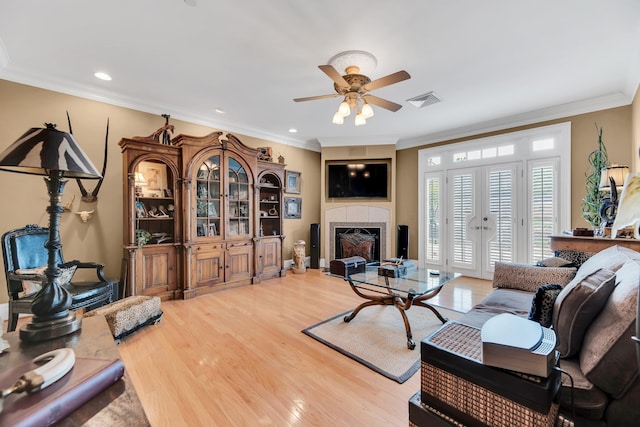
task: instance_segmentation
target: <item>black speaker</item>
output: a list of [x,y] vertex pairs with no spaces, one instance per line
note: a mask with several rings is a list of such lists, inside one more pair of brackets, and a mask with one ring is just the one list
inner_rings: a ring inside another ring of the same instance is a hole
[[408,225],[398,225],[397,230],[396,255],[398,258],[401,257],[404,259],[409,259],[409,230]]
[[320,268],[319,264],[320,256],[320,224],[316,223],[312,223],[310,226],[310,268],[316,269]]

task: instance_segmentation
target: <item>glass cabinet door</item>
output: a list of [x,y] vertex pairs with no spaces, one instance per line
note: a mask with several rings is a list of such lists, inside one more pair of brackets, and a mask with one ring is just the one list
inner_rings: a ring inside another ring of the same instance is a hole
[[228,170],[228,222],[229,226],[228,231],[228,236],[243,236],[250,235],[250,220],[249,185],[248,174],[242,165],[232,157],[228,157]]
[[174,180],[171,170],[166,164],[156,160],[145,160],[138,163],[134,171],[135,189],[135,243],[140,246],[149,244],[172,243],[174,238]]
[[197,173],[196,182],[196,236],[201,237],[211,237],[220,235],[221,195],[220,155],[214,155],[205,160],[200,166]]

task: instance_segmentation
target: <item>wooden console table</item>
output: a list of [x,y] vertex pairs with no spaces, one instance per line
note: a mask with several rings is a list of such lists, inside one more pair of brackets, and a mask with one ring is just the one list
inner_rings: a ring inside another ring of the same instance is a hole
[[[64,347],[72,348],[78,357],[93,357],[109,359],[120,358],[118,350],[104,316],[82,318],[82,327],[80,331],[63,337],[36,343],[26,343],[20,340],[18,331],[5,334],[1,337],[9,342],[10,348],[4,353],[0,354],[0,371],[24,363],[45,352]],[[145,427],[150,425],[134,387],[125,368],[125,372],[122,378],[79,408],[69,416],[61,421],[57,426],[103,426],[124,425],[136,427]]]
[[622,238],[613,239],[606,237],[588,237],[559,234],[550,236],[550,248],[555,251],[562,250],[569,250],[588,253],[596,253],[611,246],[617,245],[627,247],[640,252],[640,239]]

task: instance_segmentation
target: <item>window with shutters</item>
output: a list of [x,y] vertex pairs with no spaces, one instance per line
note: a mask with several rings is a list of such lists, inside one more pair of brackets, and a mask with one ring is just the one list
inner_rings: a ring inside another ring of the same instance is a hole
[[571,123],[561,123],[527,130],[419,150],[420,197],[419,258],[422,265],[432,268],[445,268],[475,277],[491,276],[495,262],[532,262],[554,255],[549,248],[550,235],[570,228]]

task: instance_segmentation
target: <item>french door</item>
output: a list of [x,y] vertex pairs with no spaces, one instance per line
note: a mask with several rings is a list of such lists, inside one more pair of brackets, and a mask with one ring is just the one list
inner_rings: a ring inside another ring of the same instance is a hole
[[570,182],[571,148],[570,123],[564,123],[420,150],[419,155],[419,174],[422,178],[419,187],[419,261],[421,266],[457,272],[470,276],[491,279],[497,261],[531,263],[553,255],[549,244],[550,236],[570,227]]
[[448,267],[455,271],[474,277],[492,278],[495,261],[511,262],[518,258],[517,224],[522,222],[517,217],[519,211],[518,206],[523,205],[520,175],[523,166],[519,163],[513,163],[452,170],[448,170],[446,188],[448,204],[447,225],[446,230],[448,246]]

